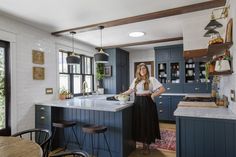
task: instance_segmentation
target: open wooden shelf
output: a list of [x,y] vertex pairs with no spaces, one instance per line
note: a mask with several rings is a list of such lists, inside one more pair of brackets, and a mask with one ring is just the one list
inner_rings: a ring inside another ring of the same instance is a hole
[[207,54],[208,56],[221,55],[225,52],[224,51],[229,49],[233,44],[233,42],[226,42],[228,43],[217,44],[213,44],[208,46],[208,52]]
[[233,71],[231,70],[227,71],[221,72],[214,72],[208,74],[210,75],[229,75],[233,73]]

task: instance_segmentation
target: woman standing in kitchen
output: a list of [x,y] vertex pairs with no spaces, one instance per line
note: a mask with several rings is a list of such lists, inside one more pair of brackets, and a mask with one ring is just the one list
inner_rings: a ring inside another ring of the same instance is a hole
[[155,139],[160,139],[160,133],[158,115],[156,105],[154,101],[154,97],[161,95],[164,91],[165,93],[165,89],[163,86],[156,78],[152,77],[151,78],[149,74],[148,67],[143,63],[142,63],[137,66],[136,77],[133,81],[128,90],[122,94],[130,95],[133,91],[135,95],[133,111],[133,128],[134,140],[143,143],[143,149],[145,154],[149,153],[149,145],[153,142],[155,142]]

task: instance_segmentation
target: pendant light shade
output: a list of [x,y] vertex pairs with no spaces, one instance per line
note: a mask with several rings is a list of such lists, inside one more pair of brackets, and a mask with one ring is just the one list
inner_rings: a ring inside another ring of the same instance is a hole
[[205,30],[210,30],[222,27],[223,25],[214,19],[212,19],[207,25],[205,28]]
[[109,55],[106,53],[101,49],[100,52],[99,52],[94,55],[95,61],[97,63],[108,63],[108,61]]
[[73,49],[72,53],[68,55],[66,59],[67,63],[67,64],[72,65],[80,64],[80,58],[79,57],[75,55],[74,50],[74,34],[76,34],[76,32],[70,32],[70,33],[72,36],[72,47]]
[[204,37],[212,37],[214,35],[219,36],[221,34],[219,32],[213,29],[212,30],[208,30],[204,35]]
[[102,29],[104,29],[104,26],[99,26],[99,27],[101,31],[101,48],[99,52],[94,55],[95,62],[98,63],[108,63],[109,55],[103,51],[102,46]]

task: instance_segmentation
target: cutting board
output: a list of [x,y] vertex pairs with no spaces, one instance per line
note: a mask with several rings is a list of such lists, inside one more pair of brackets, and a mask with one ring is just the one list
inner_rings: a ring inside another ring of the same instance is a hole
[[211,108],[217,108],[218,106],[213,102],[190,102],[180,101],[178,105],[178,107],[196,107]]

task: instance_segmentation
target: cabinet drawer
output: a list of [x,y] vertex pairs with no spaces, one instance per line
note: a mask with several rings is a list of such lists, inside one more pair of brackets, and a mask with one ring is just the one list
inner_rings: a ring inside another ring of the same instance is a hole
[[35,120],[36,124],[47,125],[45,124],[50,125],[51,123],[51,118],[49,114],[42,113],[38,112],[36,112],[35,116],[36,114]]
[[164,86],[166,90],[167,93],[182,93],[183,91],[183,85],[181,84],[165,84]]
[[35,106],[36,108],[36,112],[45,113],[46,113],[50,114],[51,110],[51,107],[42,105],[37,105]]
[[157,106],[158,113],[159,119],[160,120],[169,120],[169,105],[165,106]]

